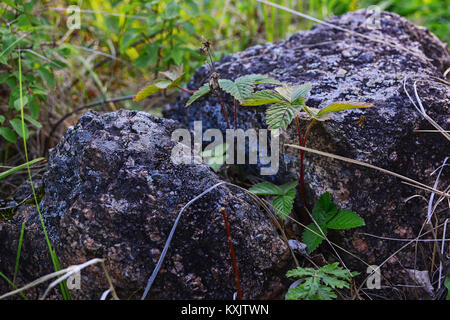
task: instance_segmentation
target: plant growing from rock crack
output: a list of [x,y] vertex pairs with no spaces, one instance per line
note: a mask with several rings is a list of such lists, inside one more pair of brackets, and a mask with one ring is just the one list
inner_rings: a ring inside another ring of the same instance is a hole
[[260,195],[272,195],[277,196],[273,199],[272,204],[276,213],[280,215],[283,220],[291,213],[293,206],[293,202],[297,193],[295,189],[299,181],[293,181],[288,183],[278,186],[268,182],[258,183],[248,190],[253,194]]
[[[319,197],[312,211],[313,223],[307,226],[303,233],[303,242],[307,247],[307,253],[311,253],[320,245],[327,233],[328,229],[342,230],[366,225],[364,221],[358,214],[350,210],[341,210],[331,200],[330,193],[326,192]],[[294,181],[278,186],[268,182],[257,183],[248,190],[255,195],[264,195],[275,196],[272,203],[274,210],[284,221],[293,209],[293,204],[296,194],[296,187],[299,181]]]
[[149,96],[155,93],[172,88],[177,88],[192,95],[186,103],[187,108],[195,101],[205,95],[210,93],[217,98],[223,115],[229,129],[229,122],[227,113],[227,109],[221,97],[220,91],[223,91],[232,96],[234,100],[234,120],[235,128],[237,128],[237,109],[239,104],[244,102],[247,98],[253,94],[255,86],[261,84],[266,84],[281,85],[282,83],[274,78],[259,74],[252,74],[239,77],[233,81],[228,79],[221,79],[220,74],[216,72],[211,52],[211,45],[209,41],[204,41],[201,49],[201,53],[208,56],[210,73],[209,82],[205,83],[197,90],[188,90],[178,85],[184,76],[183,65],[179,66],[172,71],[169,70],[161,73],[164,77],[163,79],[157,79],[139,91],[135,96],[134,101],[140,101]]
[[[227,79],[217,79],[217,85],[213,85],[211,83],[206,83],[195,92],[186,103],[186,107],[188,107],[195,101],[201,97],[211,92],[214,94],[214,87],[219,88],[232,96],[234,100],[234,120],[235,128],[237,128],[237,111],[238,105],[246,101],[247,97],[253,95],[254,87],[259,84],[282,84],[279,81],[267,76],[259,74],[251,74],[236,78],[234,81]],[[224,113],[224,116],[227,120],[227,117]]]
[[304,230],[302,239],[303,243],[307,245],[307,252],[310,253],[316,249],[320,245],[327,233],[328,228],[329,229],[343,230],[366,225],[365,224],[364,220],[356,213],[350,210],[340,210],[337,205],[332,202],[329,192],[324,192],[319,198],[312,211],[312,217],[314,221]]
[[286,275],[288,277],[295,277],[300,279],[292,284],[286,296],[286,300],[331,300],[337,297],[333,290],[337,288],[349,288],[349,285],[351,278],[359,274],[358,272],[351,272],[338,266],[338,262],[326,265],[316,270],[312,268],[303,268],[299,267],[288,271]]
[[[272,90],[265,90],[257,91],[247,98],[245,102],[241,103],[244,106],[251,106],[270,105],[266,112],[266,121],[269,129],[275,129],[286,130],[295,117],[296,121],[299,145],[305,147],[310,129],[316,121],[324,121],[331,118],[332,113],[349,109],[373,107],[371,105],[359,102],[336,102],[329,105],[322,109],[311,108],[305,104],[312,87],[310,83],[294,86],[285,84]],[[300,151],[300,171],[299,184],[303,215],[305,222],[309,220],[304,208],[306,204],[305,198],[304,175],[304,151]],[[300,130],[299,117],[305,117],[311,120],[307,128],[303,137]]]

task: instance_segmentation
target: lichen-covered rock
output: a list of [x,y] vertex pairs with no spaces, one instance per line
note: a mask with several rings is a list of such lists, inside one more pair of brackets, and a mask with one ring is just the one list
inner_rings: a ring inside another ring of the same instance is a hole
[[[330,121],[318,123],[312,128],[308,141],[309,147],[366,162],[395,172],[432,186],[436,177],[429,175],[443,163],[449,149],[448,139],[438,133],[415,132],[420,129],[435,129],[414,107],[403,87],[403,83],[417,106],[414,90],[415,82],[418,95],[428,115],[447,131],[449,126],[450,90],[442,83],[444,71],[450,66],[450,54],[447,47],[426,29],[415,25],[395,14],[386,12],[380,13],[379,28],[369,28],[370,14],[363,10],[326,20],[331,24],[371,37],[376,37],[382,41],[374,41],[324,25],[294,35],[286,41],[255,46],[244,51],[227,56],[215,65],[222,78],[231,79],[248,74],[267,74],[279,80],[296,84],[311,82],[313,88],[306,105],[321,108],[333,101],[366,101],[374,105],[372,109],[351,110],[334,114]],[[342,207],[354,210],[364,218],[367,226],[356,230],[383,237],[400,238],[413,238],[418,235],[425,217],[427,203],[418,197],[405,202],[410,195],[419,194],[429,198],[430,194],[405,184],[398,179],[378,171],[306,153],[305,170],[309,206],[325,191],[330,191],[334,200]],[[203,130],[226,127],[216,99],[210,96],[205,96],[186,109],[184,105],[189,95],[182,92],[175,104],[165,109],[164,114],[192,127],[193,121],[202,120]],[[380,264],[404,243],[384,240],[349,232],[340,240],[340,244],[370,264]],[[299,178],[299,150],[287,149],[280,159],[280,170],[277,175],[264,178],[283,183]],[[404,265],[413,268],[415,259],[419,265],[425,260],[415,256],[414,246],[409,246],[382,268],[383,275],[394,281]],[[238,114],[238,127],[243,128],[265,128],[265,107],[241,107]],[[208,76],[208,68],[200,67],[187,87],[197,89]],[[297,129],[294,122],[288,129],[286,143],[297,144]],[[445,189],[449,180],[446,168],[437,188]],[[343,253],[351,265],[365,273],[365,266],[350,263],[357,260]],[[230,117],[233,113],[233,102],[224,95]],[[439,219],[450,217],[442,202]],[[367,120],[362,124],[357,124],[363,115]],[[303,131],[307,122],[302,121]]]
[[[84,262],[95,257],[104,258],[118,294],[122,299],[139,298],[142,293],[160,255],[178,212],[190,200],[221,180],[204,164],[178,165],[171,163],[171,150],[177,144],[171,140],[171,132],[180,125],[174,121],[156,118],[144,112],[120,111],[103,115],[93,112],[86,113],[74,128],[69,128],[62,141],[51,151],[47,171],[44,178],[45,192],[41,208],[49,236],[63,267]],[[221,185],[205,195],[184,211],[161,270],[149,294],[151,299],[231,299],[236,290],[226,231],[221,211],[224,206],[229,219],[244,297],[250,299],[258,298],[267,293],[265,289],[281,284],[278,275],[289,263],[288,249],[263,211],[243,192],[231,186]],[[24,247],[19,270],[20,283],[25,283],[52,271],[37,215],[34,211],[28,216]],[[0,271],[12,275],[21,217],[17,216],[14,221],[0,223],[1,252]],[[82,271],[81,290],[70,291],[75,298],[98,299],[107,286],[104,275],[99,265]],[[2,282],[1,292],[5,293],[6,287]]]

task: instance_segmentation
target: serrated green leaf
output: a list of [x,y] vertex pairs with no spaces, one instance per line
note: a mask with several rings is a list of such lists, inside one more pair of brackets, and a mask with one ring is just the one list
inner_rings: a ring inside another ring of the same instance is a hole
[[[336,288],[348,288],[351,280],[355,273],[353,273],[338,266],[338,262],[337,262],[323,266],[316,270],[311,268],[303,268],[299,267],[293,270],[289,270],[286,274],[287,277],[296,277],[300,279],[294,282],[285,298],[288,299],[317,300],[329,300],[334,299],[338,296],[332,290]],[[300,283],[295,287],[293,286],[297,283]]]
[[244,106],[256,106],[275,103],[282,103],[286,102],[280,94],[275,91],[271,90],[262,90],[256,92],[245,100],[243,103],[240,103]]
[[297,109],[296,107],[288,103],[279,104],[281,103],[277,103],[272,105],[267,109],[266,114],[266,122],[269,129],[279,129],[286,130],[286,129],[292,121],[294,116]]
[[320,119],[326,116],[330,113],[351,109],[364,108],[368,108],[373,107],[373,105],[365,103],[357,102],[337,102],[331,104],[324,108],[319,111],[315,116],[316,117]]
[[246,83],[237,83],[232,81],[228,79],[219,79],[219,85],[221,89],[229,94],[234,97],[234,98],[240,102],[244,102],[246,97],[251,95],[253,90],[251,86],[252,85],[250,85]]
[[280,195],[274,198],[272,203],[274,208],[275,213],[281,216],[282,219],[284,219],[291,213],[293,206],[293,201],[295,197],[295,190],[290,189],[285,195]]
[[251,75],[246,75],[239,77],[235,79],[235,82],[239,84],[245,84],[253,86],[257,84],[271,84],[278,85],[282,84],[281,82],[271,77],[265,75],[259,74],[249,74]]
[[186,107],[190,106],[191,104],[201,97],[205,95],[210,92],[210,87],[208,83],[203,84],[198,90],[193,93],[187,102],[185,106]]
[[329,221],[327,223],[327,227],[331,229],[348,229],[366,225],[364,221],[359,215],[354,212],[350,210],[341,210],[336,216]]
[[322,226],[320,227],[321,231],[314,223],[309,225],[308,226],[309,229],[305,229],[302,236],[302,242],[307,245],[307,249],[306,249],[308,254],[315,250],[322,242],[324,239],[324,237],[318,235],[322,235],[322,231],[325,235],[327,234],[327,230],[326,226]]
[[295,189],[298,184],[298,183],[297,179],[296,181],[293,181],[279,186],[283,191],[285,194],[289,191],[293,189],[295,193]]
[[[307,83],[297,86],[295,86],[293,91],[291,99],[293,104],[304,104],[304,102],[312,88],[312,87],[311,83]],[[298,102],[296,101],[299,100]]]
[[319,198],[313,208],[312,212],[312,216],[315,221],[320,225],[325,225],[327,221],[335,215],[337,214],[338,210],[338,209],[337,205],[332,202],[331,199],[329,192],[324,192]]
[[257,195],[282,195],[284,194],[283,190],[279,187],[271,183],[267,182],[263,182],[257,184],[253,186],[248,191]]
[[1,136],[6,140],[9,142],[14,143],[18,142],[17,141],[17,137],[13,130],[9,129],[11,128],[4,127],[0,127],[0,136]]

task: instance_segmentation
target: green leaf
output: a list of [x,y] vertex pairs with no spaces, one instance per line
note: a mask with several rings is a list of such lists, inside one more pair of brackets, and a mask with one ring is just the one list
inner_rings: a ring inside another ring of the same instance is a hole
[[135,102],[140,101],[153,94],[165,89],[169,88],[169,87],[172,82],[169,80],[159,80],[152,84],[151,84],[139,91],[133,99]]
[[327,223],[327,227],[331,229],[348,229],[366,225],[364,221],[359,215],[352,211],[348,210],[341,210],[338,214]]
[[17,137],[13,130],[9,129],[11,128],[4,127],[0,127],[0,136],[1,136],[6,140],[9,142],[14,143],[18,142],[17,141]]
[[23,132],[25,132],[25,139],[26,141],[29,137],[29,133],[28,129],[26,125],[23,128],[25,130],[22,130],[22,122],[21,119],[18,119],[16,118],[9,121],[14,130],[19,136],[23,138]]
[[238,85],[238,84],[230,80],[226,79],[219,79],[219,84],[220,88],[232,96],[237,100],[241,102],[245,101],[245,97],[251,95],[252,91],[252,87],[245,84],[242,84]]
[[294,106],[288,103],[277,103],[272,105],[267,109],[266,114],[266,122],[270,130],[271,129],[281,129],[286,130],[286,129],[292,121],[296,111],[297,111],[297,107]]
[[[306,83],[295,87],[294,88],[291,99],[293,104],[303,104],[308,95],[312,88],[312,87],[311,83]],[[299,100],[298,102],[296,101]]]
[[250,188],[249,191],[257,195],[282,195],[284,194],[283,190],[279,187],[271,183],[267,182],[263,182],[255,185]]
[[285,195],[281,195],[274,198],[272,203],[274,208],[275,213],[281,216],[281,218],[285,219],[291,212],[293,207],[293,202],[296,194],[295,190],[291,189]]
[[251,75],[246,75],[236,78],[235,81],[238,84],[245,84],[253,86],[257,84],[270,84],[279,85],[283,84],[279,81],[271,77],[265,76],[267,75],[257,74],[249,74]]
[[177,86],[180,81],[184,75],[183,68],[182,64],[173,70],[169,71],[161,72],[161,74],[165,76],[169,80],[157,80],[149,85],[138,92],[134,98],[134,102],[140,101],[149,96],[159,91],[171,88]]
[[298,181],[296,181],[298,180],[294,181],[278,186],[283,190],[284,194],[285,194],[291,190],[292,189],[294,189],[294,192],[297,185],[298,185]]
[[219,84],[220,88],[232,96],[241,103],[244,103],[246,98],[251,96],[253,92],[253,87],[258,84],[280,84],[279,81],[267,76],[259,74],[251,74],[236,78],[234,81],[226,79],[219,79]]
[[53,88],[55,86],[55,82],[53,73],[48,69],[44,67],[40,67],[42,68],[37,69],[37,73],[44,79],[47,84],[48,85]]
[[187,102],[185,106],[186,107],[190,106],[191,104],[201,97],[205,95],[210,92],[210,87],[208,83],[204,83],[199,89],[193,93]]
[[40,112],[40,105],[39,101],[36,97],[32,97],[32,98],[28,105],[28,108],[30,112],[32,117],[37,120],[39,118]]
[[[318,235],[322,235],[322,231],[326,236],[327,232],[327,228],[324,226],[320,226],[321,232],[319,229],[315,224],[311,224],[307,226],[310,229],[305,229],[302,236],[302,242],[307,245],[307,252],[308,254],[315,250],[322,242],[324,239],[324,237]],[[317,235],[314,233],[315,231]],[[308,230],[311,229],[312,231]]]
[[163,19],[169,19],[167,20],[174,19],[179,16],[179,12],[180,8],[178,4],[174,1],[169,1],[171,2],[167,3],[165,10],[162,16]]
[[320,196],[315,205],[312,211],[312,216],[313,218],[319,225],[326,224],[327,220],[328,220],[332,217],[337,214],[338,210],[338,209],[337,205],[332,202],[331,199],[329,192],[325,192]]
[[[312,268],[303,268],[299,267],[295,269],[289,270],[286,274],[287,277],[295,277],[299,278],[291,287],[286,295],[286,299],[291,300],[295,299],[308,300],[329,300],[334,299],[337,297],[333,290],[337,288],[348,288],[352,277],[358,274],[357,272],[353,272],[353,273],[338,266],[338,262],[326,265],[316,270]],[[300,283],[295,287],[293,286],[297,283]]]
[[41,127],[42,129],[42,127],[41,123],[34,119],[29,115],[27,114],[25,114],[23,115],[25,120],[29,122],[36,127],[40,129]]
[[3,124],[6,119],[3,115],[0,115],[0,124]]
[[184,75],[183,69],[183,65],[179,65],[173,70],[168,70],[160,73],[163,75],[167,78],[173,82],[172,86],[177,85],[181,80]]
[[320,119],[326,117],[328,114],[340,111],[351,109],[364,108],[368,108],[373,107],[373,105],[359,102],[337,102],[331,104],[324,108],[319,111],[315,116],[316,117]]
[[284,103],[286,102],[280,94],[272,90],[263,90],[255,92],[252,96],[251,96],[246,99],[247,100],[241,103],[244,106],[256,106],[275,103]]
[[18,111],[20,111],[23,105],[24,108],[28,103],[28,98],[27,96],[23,96],[21,101],[20,97],[14,101],[14,108]]

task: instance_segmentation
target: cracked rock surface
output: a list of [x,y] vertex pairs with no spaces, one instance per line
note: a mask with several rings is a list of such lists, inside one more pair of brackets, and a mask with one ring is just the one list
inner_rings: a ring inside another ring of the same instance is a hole
[[[220,181],[206,164],[173,164],[170,158],[172,149],[176,143],[171,140],[171,133],[181,125],[172,120],[158,119],[144,112],[122,111],[100,115],[95,112],[88,112],[80,118],[77,125],[67,131],[62,141],[51,151],[44,180],[45,195],[41,203],[41,209],[49,236],[63,267],[82,263],[94,258],[103,258],[118,294],[121,299],[139,299],[159,257],[178,213],[187,202]],[[243,192],[233,186],[221,185],[195,202],[184,211],[160,272],[149,294],[149,299],[232,299],[236,290],[226,231],[221,211],[224,207],[230,223],[244,297],[248,299],[262,298],[270,287],[283,288],[279,276],[290,262],[287,245],[281,239],[265,213]],[[18,284],[24,284],[53,271],[36,211],[29,207],[19,211],[12,221],[0,223],[0,240],[1,245],[0,270],[6,274],[13,275],[16,249],[22,221],[27,221],[18,279]],[[72,298],[99,299],[103,291],[108,288],[100,264],[81,271],[81,290],[71,290]],[[11,290],[0,281],[0,294]],[[37,296],[44,287],[33,290]]]
[[[429,175],[441,165],[449,154],[449,141],[439,133],[420,133],[415,130],[436,130],[414,107],[406,92],[412,97],[415,104],[419,105],[413,89],[415,84],[418,96],[428,115],[445,130],[449,130],[450,89],[442,84],[444,71],[450,66],[449,48],[426,29],[415,25],[394,13],[382,12],[380,16],[380,28],[372,29],[367,23],[371,21],[369,13],[365,9],[329,19],[329,23],[382,41],[373,41],[323,25],[296,34],[284,41],[255,46],[243,51],[227,56],[215,65],[222,78],[233,79],[246,74],[267,74],[281,81],[297,84],[311,82],[313,87],[306,105],[320,109],[334,101],[358,101],[371,103],[375,107],[368,109],[350,110],[334,114],[329,121],[318,123],[311,129],[307,147],[351,158],[390,170],[433,187],[437,175]],[[305,153],[305,176],[309,206],[325,191],[329,191],[339,206],[356,211],[366,220],[366,227],[347,232],[334,240],[369,264],[380,264],[405,243],[393,241],[385,241],[357,233],[364,232],[382,237],[411,238],[417,236],[425,219],[428,204],[419,197],[405,201],[417,193],[428,199],[430,194],[402,183],[398,178],[370,169],[312,154]],[[214,128],[226,129],[226,125],[216,99],[209,95],[198,100],[188,108],[184,107],[189,95],[181,92],[177,101],[164,110],[165,116],[178,120],[192,129],[194,121],[202,121],[203,130]],[[280,169],[277,175],[262,177],[281,184],[299,178],[299,151],[287,147],[280,157]],[[401,273],[405,273],[404,265],[413,268],[415,259],[421,268],[424,260],[415,255],[414,246],[410,246],[388,261],[382,271],[385,278],[396,281]],[[238,113],[238,128],[266,128],[264,111],[266,107],[241,107]],[[198,69],[188,86],[189,90],[199,88],[208,78],[208,70],[205,66]],[[285,143],[298,144],[297,129],[294,121],[288,129]],[[365,266],[348,255],[343,254],[349,266],[365,273]],[[449,177],[447,167],[443,172],[437,189],[443,190],[448,185]],[[439,222],[450,216],[442,203],[437,209]],[[233,119],[233,103],[229,96],[223,94],[228,110],[229,119]],[[247,166],[248,172],[259,173],[255,166]],[[366,120],[362,125],[356,123],[363,115]],[[300,121],[304,132],[307,122]]]

